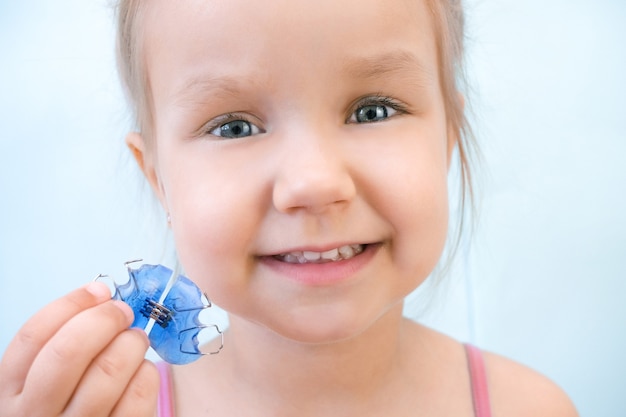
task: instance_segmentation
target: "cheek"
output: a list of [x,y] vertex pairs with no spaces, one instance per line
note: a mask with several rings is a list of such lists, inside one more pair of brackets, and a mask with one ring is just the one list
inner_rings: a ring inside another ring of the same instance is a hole
[[446,241],[448,229],[448,211],[447,184],[444,178],[439,177],[428,180],[424,177],[411,181],[407,181],[406,195],[411,197],[403,198],[403,203],[397,205],[393,209],[398,220],[397,244],[400,249],[397,253],[397,262],[401,265],[405,265],[408,269],[415,268],[417,276],[423,278],[430,274],[441,256]]
[[369,165],[376,174],[372,174],[370,179],[378,184],[372,188],[372,199],[376,199],[382,215],[390,222],[393,235],[391,240],[393,261],[411,276],[425,278],[434,268],[440,257],[447,238],[449,209],[448,208],[447,159],[445,140],[434,140],[432,136],[430,141],[417,141],[413,138],[407,138],[404,146],[397,148],[393,154],[388,150],[386,155],[373,167]]
[[[240,260],[248,255],[248,250],[263,211],[259,205],[258,195],[261,185],[237,176],[246,174],[234,169],[224,169],[216,162],[190,157],[185,159],[185,169],[164,171],[164,182],[178,256],[188,276],[208,292],[217,283],[229,284],[223,277],[241,277],[247,265]],[[173,166],[181,166],[174,162]]]

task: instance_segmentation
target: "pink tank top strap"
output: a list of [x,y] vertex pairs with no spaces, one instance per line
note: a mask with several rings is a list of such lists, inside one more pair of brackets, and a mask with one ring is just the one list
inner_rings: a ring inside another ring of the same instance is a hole
[[156,364],[160,377],[160,383],[157,407],[157,417],[174,417],[173,396],[173,388],[170,367],[166,362],[158,362]]
[[[464,344],[467,357],[475,416],[478,417],[491,417],[491,411],[487,381],[485,368],[482,353],[479,349],[474,346],[469,344]],[[169,365],[164,362],[158,362],[156,365],[160,375],[160,384],[157,408],[157,417],[174,417],[173,402],[173,390]]]
[[467,357],[472,393],[474,409],[476,417],[491,417],[491,409],[485,367],[482,352],[476,347],[469,344],[464,344]]

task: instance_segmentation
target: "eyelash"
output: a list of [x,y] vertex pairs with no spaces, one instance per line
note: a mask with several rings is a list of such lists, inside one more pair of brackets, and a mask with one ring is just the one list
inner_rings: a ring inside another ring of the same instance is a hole
[[[380,95],[361,97],[351,106],[351,110],[349,115],[345,122],[347,124],[358,124],[377,123],[381,121],[358,122],[356,114],[359,109],[369,106],[381,106],[390,108],[392,111],[391,115],[386,109],[384,120],[388,119],[397,115],[407,114],[408,110],[406,106],[400,102],[392,98]],[[210,123],[204,130],[205,133],[213,136],[222,137],[222,135],[213,133],[222,128],[229,123],[237,121],[241,121],[250,126],[252,130],[250,136],[266,132],[260,128],[244,114],[228,113],[217,118]]]

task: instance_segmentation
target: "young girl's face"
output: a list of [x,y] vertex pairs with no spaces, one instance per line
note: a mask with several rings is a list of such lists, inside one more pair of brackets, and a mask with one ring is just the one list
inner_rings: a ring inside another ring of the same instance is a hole
[[447,233],[447,171],[449,156],[456,138],[448,129],[439,83],[436,46],[431,19],[423,0],[322,0],[314,1],[275,0],[270,3],[246,0],[173,2],[161,0],[151,2],[144,17],[145,60],[151,96],[154,138],[147,143],[132,135],[128,141],[140,151],[146,172],[170,217],[178,254],[187,274],[236,320],[254,322],[292,339],[307,342],[328,342],[356,335],[389,311],[398,312],[402,299],[425,279],[439,259]]

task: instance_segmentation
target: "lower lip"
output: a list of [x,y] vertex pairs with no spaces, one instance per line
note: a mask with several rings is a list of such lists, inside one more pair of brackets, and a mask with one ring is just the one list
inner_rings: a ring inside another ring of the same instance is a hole
[[370,244],[365,246],[365,250],[361,253],[349,259],[324,263],[308,263],[300,264],[283,262],[273,257],[262,257],[260,262],[273,270],[288,278],[300,283],[311,286],[326,286],[349,280],[353,276],[370,262],[380,247],[380,244]]

